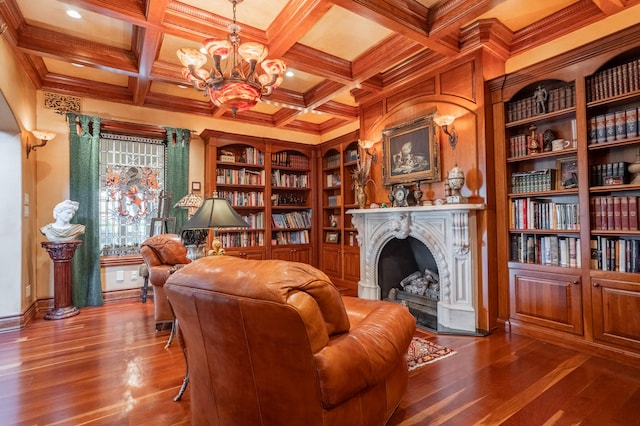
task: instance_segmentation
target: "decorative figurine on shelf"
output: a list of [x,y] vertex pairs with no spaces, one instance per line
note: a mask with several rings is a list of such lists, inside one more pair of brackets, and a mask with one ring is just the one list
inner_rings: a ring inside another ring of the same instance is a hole
[[543,151],[546,152],[552,151],[552,143],[555,139],[555,136],[552,130],[548,129],[546,129],[543,134],[542,138],[543,142]]
[[69,200],[65,200],[56,205],[53,210],[53,215],[55,222],[46,225],[40,228],[41,233],[46,236],[49,241],[54,242],[60,242],[74,240],[85,231],[85,226],[80,224],[71,224],[70,222],[77,211],[79,206],[78,202]]
[[546,114],[546,104],[548,97],[548,93],[545,87],[541,85],[538,85],[535,91],[533,96],[533,100],[535,107],[535,114]]
[[375,155],[368,150],[375,144],[371,141],[362,140],[358,142],[359,149],[356,161],[356,165],[352,170],[351,174],[352,178],[352,189],[354,189],[354,196],[356,203],[361,210],[366,207],[368,197],[366,192],[366,188],[369,183],[374,181],[369,176],[371,165]]
[[529,153],[532,154],[539,153],[540,151],[540,145],[537,138],[536,130],[537,128],[535,124],[533,124],[528,128],[531,132],[528,143]]

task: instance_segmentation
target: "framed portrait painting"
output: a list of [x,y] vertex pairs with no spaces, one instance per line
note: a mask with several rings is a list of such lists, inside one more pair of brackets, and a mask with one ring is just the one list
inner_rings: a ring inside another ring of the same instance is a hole
[[437,182],[441,180],[440,152],[437,127],[433,120],[435,113],[418,119],[383,131],[383,186],[390,186],[394,184],[420,181],[425,182]]

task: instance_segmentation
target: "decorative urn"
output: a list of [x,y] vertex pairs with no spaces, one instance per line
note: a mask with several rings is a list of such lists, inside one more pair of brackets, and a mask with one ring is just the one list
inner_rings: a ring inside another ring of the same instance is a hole
[[465,178],[463,170],[456,165],[447,173],[447,182],[451,190],[451,195],[446,196],[447,203],[453,204],[466,203],[467,201],[466,197],[463,196],[459,193],[464,184]]

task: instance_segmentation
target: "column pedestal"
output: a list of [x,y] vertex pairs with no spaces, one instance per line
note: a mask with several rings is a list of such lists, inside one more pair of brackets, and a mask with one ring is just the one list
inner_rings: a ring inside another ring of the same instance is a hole
[[82,244],[82,240],[69,240],[71,241],[56,242],[46,241],[41,243],[42,247],[47,251],[50,257],[54,262],[54,307],[45,314],[44,319],[49,320],[55,320],[70,317],[79,314],[79,309],[72,305],[71,283],[72,279],[71,270],[71,261],[78,246]]

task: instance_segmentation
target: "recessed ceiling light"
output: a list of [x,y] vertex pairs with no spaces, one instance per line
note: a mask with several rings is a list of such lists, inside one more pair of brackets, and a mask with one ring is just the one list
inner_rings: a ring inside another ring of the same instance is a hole
[[288,77],[293,77],[295,75],[293,71],[291,70],[287,70],[289,71],[286,71],[285,75]]
[[76,63],[72,63],[73,66],[78,67],[84,67],[84,65],[82,64]]
[[188,88],[188,86],[180,84],[181,85],[178,85],[179,88],[184,89]]
[[67,15],[75,19],[79,19],[82,17],[80,13],[78,11],[74,10],[67,10]]

